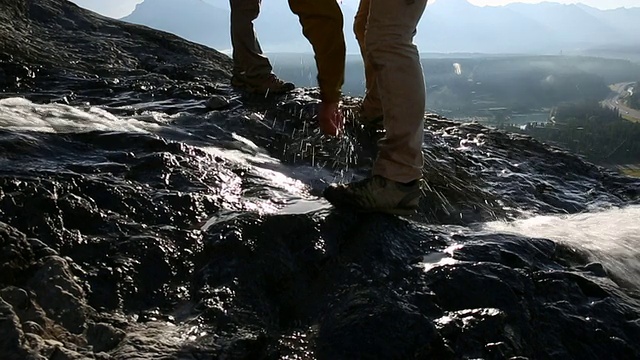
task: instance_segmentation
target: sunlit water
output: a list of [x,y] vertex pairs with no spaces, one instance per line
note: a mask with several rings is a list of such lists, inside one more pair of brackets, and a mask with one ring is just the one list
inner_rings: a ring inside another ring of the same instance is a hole
[[484,228],[491,231],[515,234],[530,237],[544,238],[567,244],[575,248],[585,250],[591,257],[594,262],[600,262],[608,272],[640,289],[640,206],[630,206],[623,208],[616,208],[604,211],[562,216],[537,216],[526,219],[509,222],[492,222],[485,224]]

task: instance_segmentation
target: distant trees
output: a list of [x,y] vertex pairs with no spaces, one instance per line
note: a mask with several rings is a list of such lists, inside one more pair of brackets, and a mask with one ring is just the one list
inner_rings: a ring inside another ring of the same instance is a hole
[[583,103],[568,104],[558,107],[555,116],[555,123],[549,123],[531,126],[527,126],[524,130],[518,127],[505,127],[510,131],[526,133],[542,141],[558,145],[572,152],[584,155],[590,161],[603,165],[626,164],[635,164],[640,163],[640,123],[631,122],[623,119],[617,110],[602,107],[597,103],[581,102]]
[[608,80],[614,76],[599,74],[606,73],[604,64],[594,60],[586,67],[583,59],[570,57],[524,56],[511,57],[484,57],[441,59],[422,59],[428,87],[427,98],[428,107],[434,111],[450,110],[455,116],[474,115],[493,107],[505,107],[514,112],[527,112],[533,109],[550,108],[561,102],[573,102],[585,100],[598,101],[609,95]]

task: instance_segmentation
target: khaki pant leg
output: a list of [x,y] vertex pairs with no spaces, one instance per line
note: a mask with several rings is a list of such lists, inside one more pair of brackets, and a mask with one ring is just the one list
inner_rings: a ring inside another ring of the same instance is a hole
[[363,115],[368,119],[372,119],[382,115],[382,108],[379,95],[373,66],[366,56],[366,52],[365,37],[370,7],[370,0],[361,0],[354,20],[354,26],[353,30],[359,46],[364,65],[365,83],[365,94],[363,102]]
[[343,16],[340,8],[336,0],[289,0],[290,9],[298,16],[303,29],[303,34],[310,42],[314,51],[318,74],[317,78],[321,93],[322,100],[329,102],[339,102],[341,95],[341,90],[344,80],[346,48],[343,30]]
[[232,56],[234,65],[233,72],[251,78],[259,77],[271,74],[272,67],[267,57],[264,55],[255,33],[253,21],[258,17],[262,0],[230,0],[231,16],[231,38],[233,50]]
[[379,152],[372,173],[395,181],[408,182],[420,178],[422,174],[423,160],[422,150],[426,91],[423,73],[417,48],[413,43],[417,25],[425,9],[427,0],[371,0],[371,4],[365,40],[367,58],[373,64],[382,106],[386,133],[379,143]]

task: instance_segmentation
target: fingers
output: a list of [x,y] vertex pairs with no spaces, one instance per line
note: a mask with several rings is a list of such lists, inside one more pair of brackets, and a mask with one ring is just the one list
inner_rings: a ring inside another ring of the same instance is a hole
[[339,109],[338,103],[328,103],[324,102],[320,104],[318,116],[319,126],[323,134],[331,136],[339,136],[343,129],[344,125],[344,119]]

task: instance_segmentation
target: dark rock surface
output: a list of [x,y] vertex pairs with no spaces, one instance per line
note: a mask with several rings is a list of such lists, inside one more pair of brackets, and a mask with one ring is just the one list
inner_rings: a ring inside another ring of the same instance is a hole
[[0,84],[4,84],[4,92],[33,92],[32,97],[39,100],[90,101],[97,103],[99,98],[109,103],[128,102],[143,99],[148,101],[169,98],[180,98],[184,99],[205,98],[215,91],[220,81],[228,81],[231,65],[229,57],[207,47],[185,41],[173,35],[153,30],[147,27],[115,21],[83,9],[68,1],[62,0],[39,1],[13,0],[1,0],[0,6]]
[[0,341],[0,347],[4,358],[13,359],[22,359],[26,357],[28,353],[24,345],[24,334],[21,329],[19,319],[13,311],[12,306],[1,299],[0,300],[0,333],[2,337]]
[[213,359],[341,359],[364,358],[405,359],[631,359],[640,357],[640,307],[637,283],[623,282],[608,265],[595,262],[590,254],[567,243],[489,231],[478,224],[530,215],[574,214],[599,209],[640,205],[640,181],[612,173],[529,138],[428,115],[425,131],[425,178],[428,182],[419,214],[408,219],[379,214],[364,215],[335,210],[316,198],[327,182],[366,175],[375,152],[376,134],[367,133],[354,122],[358,99],[344,98],[347,134],[339,139],[322,138],[314,121],[318,91],[304,88],[279,98],[252,98],[228,88],[230,60],[217,52],[156,31],[100,17],[62,0],[0,1],[0,126],[0,359]]

